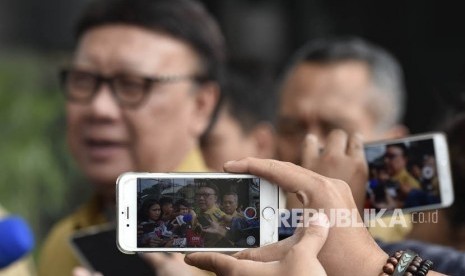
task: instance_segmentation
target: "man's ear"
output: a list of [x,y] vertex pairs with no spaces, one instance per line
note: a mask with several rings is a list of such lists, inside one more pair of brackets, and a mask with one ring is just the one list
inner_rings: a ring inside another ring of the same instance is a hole
[[399,124],[400,125],[396,125],[383,133],[383,137],[380,138],[384,139],[395,139],[404,137],[408,135],[409,133],[409,131],[407,127]]
[[254,140],[255,145],[256,149],[256,157],[261,158],[273,158],[275,154],[275,148],[276,146],[274,128],[270,123],[263,122],[255,126],[251,133],[251,136]]
[[220,89],[218,84],[214,82],[208,82],[201,85],[197,90],[194,95],[195,99],[195,106],[194,115],[196,119],[192,121],[192,128],[198,138],[204,132],[208,126],[212,117],[215,108],[218,102],[220,94]]

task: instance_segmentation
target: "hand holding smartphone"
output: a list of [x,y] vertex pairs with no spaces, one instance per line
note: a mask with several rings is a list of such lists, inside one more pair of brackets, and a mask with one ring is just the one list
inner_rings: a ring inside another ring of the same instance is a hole
[[[346,134],[331,132],[327,146],[327,149],[318,151],[319,146],[318,141],[308,141],[304,151],[303,166],[325,176],[343,180],[351,186],[352,192],[360,212],[364,209],[374,209],[388,215],[395,209],[402,209],[402,212],[411,212],[443,208],[451,205],[453,201],[453,193],[447,142],[444,133],[429,133],[396,139],[365,143],[360,151],[361,145],[357,145],[358,150],[349,150],[354,147],[354,136],[342,138]],[[287,199],[280,193],[280,207],[300,208],[300,203],[293,194],[289,194]],[[368,172],[364,172],[360,163],[365,158],[367,162]],[[367,184],[367,175],[369,179]]]
[[[261,246],[277,241],[278,209],[278,195],[277,188],[265,180],[251,175],[223,174],[208,173],[200,174],[174,174],[126,173],[119,178],[117,184],[118,216],[118,245],[121,250],[128,253],[140,251],[237,251],[246,248]],[[400,139],[365,144],[365,153],[369,168],[369,181],[366,192],[367,198],[365,208],[386,209],[401,208],[407,212],[422,210],[429,210],[449,206],[453,201],[453,194],[448,151],[445,136],[439,132]],[[175,203],[175,213],[168,214],[161,205],[161,198],[170,197]],[[183,223],[171,223],[176,218],[184,218],[189,213],[197,214]],[[224,203],[231,199],[237,204],[232,209]],[[176,204],[182,200],[184,204]]]
[[[237,251],[247,248],[256,247],[276,242],[278,237],[277,227],[278,223],[278,188],[265,180],[251,175],[245,175],[218,173],[126,173],[119,177],[117,183],[118,217],[118,247],[124,252],[129,253],[143,251],[163,251],[167,252],[202,251]],[[173,208],[165,208],[163,202],[173,202]]]

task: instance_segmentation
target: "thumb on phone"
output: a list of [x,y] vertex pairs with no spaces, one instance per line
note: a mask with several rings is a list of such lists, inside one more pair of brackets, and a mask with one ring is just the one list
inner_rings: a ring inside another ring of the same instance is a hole
[[309,257],[316,257],[325,243],[328,236],[330,225],[329,219],[326,214],[318,212],[305,222],[305,229],[299,233],[301,233],[300,238],[293,248],[286,257],[291,259],[295,258],[299,259],[303,258],[297,256],[305,255]]
[[232,275],[276,275],[277,270],[279,272],[278,263],[267,263],[239,260],[229,255],[218,253],[197,252],[186,255],[184,260],[188,264],[204,270],[212,271],[218,275],[223,275],[227,276]]

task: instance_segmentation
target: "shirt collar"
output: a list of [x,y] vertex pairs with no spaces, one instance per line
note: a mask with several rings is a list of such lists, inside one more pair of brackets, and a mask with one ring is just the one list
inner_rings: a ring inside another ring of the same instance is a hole
[[206,165],[202,156],[200,149],[196,147],[190,151],[181,163],[175,170],[177,172],[206,172],[210,171]]

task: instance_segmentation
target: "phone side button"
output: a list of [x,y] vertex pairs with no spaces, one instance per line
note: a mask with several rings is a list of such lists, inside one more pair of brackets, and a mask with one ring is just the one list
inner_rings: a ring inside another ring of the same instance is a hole
[[274,208],[270,207],[265,207],[262,211],[262,215],[265,220],[269,220],[273,218],[275,216],[275,212]]

